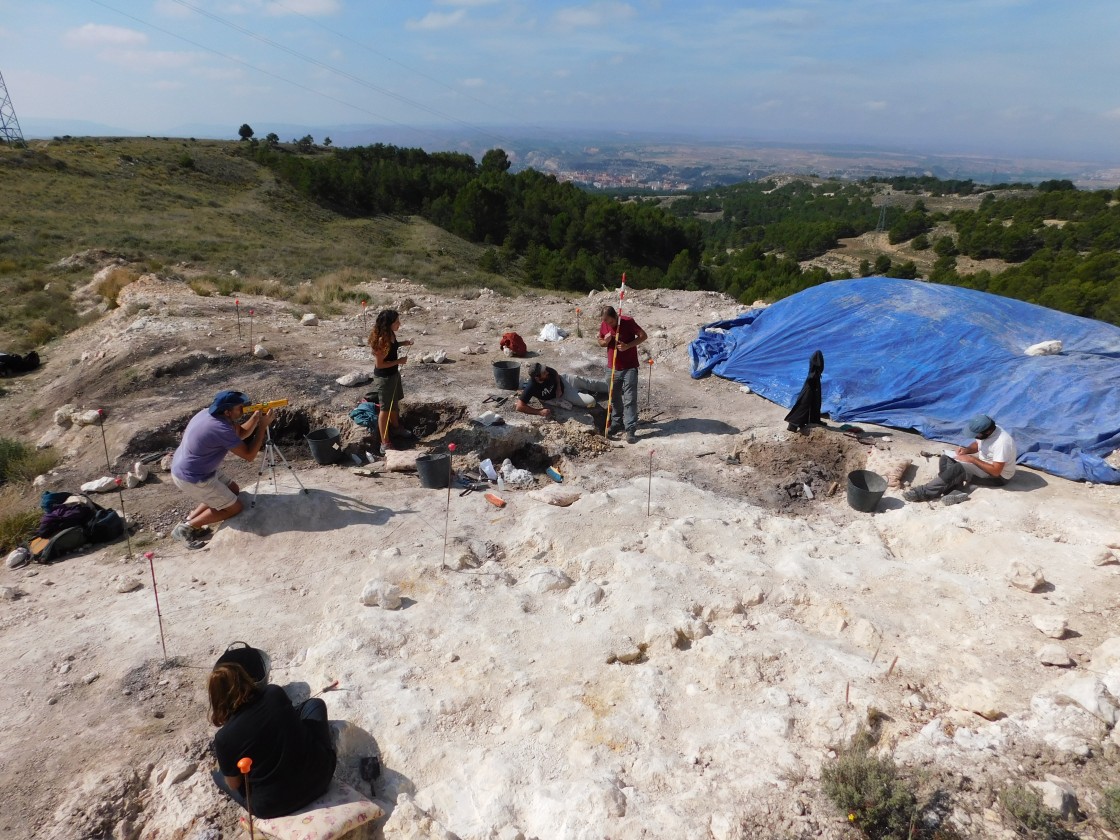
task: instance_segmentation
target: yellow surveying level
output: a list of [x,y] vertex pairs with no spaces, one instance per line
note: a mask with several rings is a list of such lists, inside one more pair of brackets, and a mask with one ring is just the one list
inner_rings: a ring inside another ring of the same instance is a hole
[[245,406],[243,410],[246,415],[256,411],[266,411],[287,406],[290,401],[287,399],[279,399]]

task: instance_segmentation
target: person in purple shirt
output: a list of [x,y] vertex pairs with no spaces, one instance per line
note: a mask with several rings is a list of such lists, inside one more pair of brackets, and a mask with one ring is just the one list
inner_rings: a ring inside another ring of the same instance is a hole
[[220,470],[221,463],[230,452],[250,462],[255,459],[265,441],[267,429],[274,417],[274,411],[254,412],[248,419],[244,418],[244,406],[251,404],[249,398],[242,392],[227,390],[218,393],[209,407],[198,412],[188,423],[179,446],[172,457],[171,478],[176,487],[198,504],[185,521],[172,529],[172,536],[187,543],[190,548],[200,547],[208,532],[207,526],[231,518],[242,511],[244,505],[238,500],[239,486]]

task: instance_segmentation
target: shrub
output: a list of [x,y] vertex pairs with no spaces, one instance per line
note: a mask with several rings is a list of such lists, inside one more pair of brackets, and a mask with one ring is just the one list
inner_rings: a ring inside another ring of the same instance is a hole
[[41,451],[19,441],[0,436],[0,485],[12,482],[29,482],[39,475],[53,468],[57,461],[57,456],[49,451]]
[[822,788],[825,794],[865,836],[879,840],[905,840],[912,836],[919,817],[916,797],[899,775],[893,760],[869,755],[870,737],[865,731],[856,735],[851,745],[840,753],[836,761],[822,768]]
[[117,267],[112,270],[99,285],[96,292],[108,301],[112,308],[116,308],[118,295],[123,288],[137,280],[139,276],[133,271],[123,267]]
[[1023,836],[1037,840],[1077,840],[1077,835],[1062,826],[1059,814],[1045,806],[1039,793],[1025,786],[1013,786],[1001,791],[999,798],[1002,806],[1017,824],[1018,833]]
[[1120,787],[1106,788],[1103,792],[1103,802],[1100,809],[1101,816],[1112,829],[1120,830]]
[[0,499],[0,553],[6,554],[30,539],[40,521],[40,512],[36,509],[12,510]]

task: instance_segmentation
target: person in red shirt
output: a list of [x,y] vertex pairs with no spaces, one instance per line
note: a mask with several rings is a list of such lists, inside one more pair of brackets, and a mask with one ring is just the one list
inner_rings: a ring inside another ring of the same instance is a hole
[[615,372],[611,402],[611,420],[607,437],[612,437],[625,430],[627,443],[637,443],[639,358],[636,348],[648,338],[646,332],[629,316],[624,315],[620,318],[613,306],[605,306],[601,312],[601,325],[598,340],[600,346],[607,348],[607,367]]

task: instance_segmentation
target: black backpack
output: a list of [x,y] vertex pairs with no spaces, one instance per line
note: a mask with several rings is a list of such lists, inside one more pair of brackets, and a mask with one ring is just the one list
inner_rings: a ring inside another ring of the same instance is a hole
[[33,562],[47,564],[90,543],[103,543],[119,538],[124,532],[124,522],[116,510],[103,508],[86,495],[78,493],[73,495],[81,496],[94,511],[94,515],[83,526],[66,528],[54,534],[49,538],[39,538],[32,540],[29,547]]

